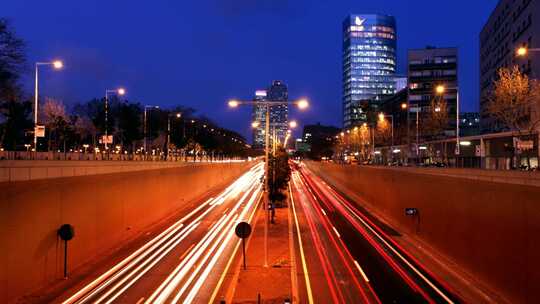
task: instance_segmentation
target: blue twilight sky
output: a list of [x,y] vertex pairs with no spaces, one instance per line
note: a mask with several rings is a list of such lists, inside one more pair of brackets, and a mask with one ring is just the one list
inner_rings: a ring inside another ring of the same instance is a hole
[[[4,0],[1,6],[0,16],[9,18],[18,33],[27,43],[30,62],[60,58],[65,61],[66,68],[60,72],[43,70],[41,80],[42,94],[61,99],[68,105],[103,95],[106,88],[125,87],[128,92],[128,99],[163,106],[182,104],[191,106],[223,125],[236,130],[245,135],[249,135],[249,109],[232,111],[226,108],[226,100],[231,97],[251,98],[255,90],[267,87],[273,79],[285,80],[291,98],[307,96],[313,107],[306,113],[291,112],[290,116],[303,123],[319,122],[341,126],[341,22],[349,13],[381,13],[396,16],[398,31],[398,73],[406,73],[406,50],[431,45],[442,47],[451,46],[459,47],[459,75],[464,111],[478,111],[478,34],[498,0],[462,0],[444,1],[422,0],[338,0],[334,1],[280,0],[155,0],[151,1],[103,0],[76,1],[72,0]],[[30,91],[33,85],[30,66],[25,84]]]

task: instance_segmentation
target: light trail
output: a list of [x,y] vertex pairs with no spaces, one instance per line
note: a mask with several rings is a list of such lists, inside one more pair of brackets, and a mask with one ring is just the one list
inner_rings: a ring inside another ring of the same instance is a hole
[[[194,231],[198,231],[202,221],[210,215],[219,206],[234,199],[239,193],[244,193],[241,199],[236,202],[233,210],[238,209],[247,196],[252,192],[260,191],[259,179],[262,174],[262,163],[254,166],[230,185],[215,198],[210,198],[142,246],[134,252],[78,291],[63,302],[64,304],[81,303],[89,302],[94,303],[109,303],[113,302],[131,287],[164,258]],[[233,211],[229,215],[224,215],[221,219],[214,223],[198,244],[204,244],[216,231],[220,231],[225,226],[228,230],[234,222],[230,217]],[[187,261],[198,252],[193,245],[188,248],[183,261]],[[253,204],[250,199],[249,209]],[[237,214],[232,218],[239,218]],[[152,299],[148,298],[147,303]],[[247,214],[242,211],[242,215]]]
[[[205,238],[192,250],[191,254],[186,257],[166,279],[153,293],[145,303],[161,303],[168,302],[170,297],[174,296],[171,302],[175,303],[179,302],[185,292],[189,291],[182,303],[190,303],[198,293],[219,259],[227,247],[231,245],[231,240],[234,235],[234,225],[241,220],[245,220],[247,214],[250,210],[254,210],[255,202],[261,190],[261,186],[257,181],[259,176],[254,176],[249,187],[242,197],[238,200],[227,214],[223,216],[218,225],[206,234]],[[245,206],[240,210],[246,200]]]
[[291,189],[290,182],[288,186],[291,202],[295,223],[296,228],[299,247],[300,253],[301,255],[302,265],[304,273],[305,282],[308,298],[308,303],[310,304],[314,303],[309,275],[304,251],[302,241],[301,234],[299,226],[297,214],[296,215],[295,203]]
[[[406,281],[412,285],[418,291],[429,301],[433,303],[433,300],[403,271],[401,269],[378,243],[359,226],[357,220],[374,236],[397,257],[436,293],[447,303],[455,303],[448,296],[407,259],[413,260],[416,265],[422,265],[387,235],[383,232],[381,228],[376,225],[363,214],[356,209],[351,203],[340,195],[332,188],[326,185],[330,195],[321,194],[320,196],[326,196],[332,203],[347,219],[387,260],[392,259],[389,262],[391,266],[399,268],[398,273],[406,277]],[[316,186],[315,192],[322,191],[323,193],[325,188],[317,183],[323,181],[318,178],[316,182],[314,177],[306,178]],[[421,268],[433,277],[435,276],[424,267]],[[438,281],[437,282],[449,290],[444,284]],[[356,221],[348,214],[351,214],[357,221]],[[402,251],[407,257],[403,257]],[[399,248],[398,251],[395,247]]]

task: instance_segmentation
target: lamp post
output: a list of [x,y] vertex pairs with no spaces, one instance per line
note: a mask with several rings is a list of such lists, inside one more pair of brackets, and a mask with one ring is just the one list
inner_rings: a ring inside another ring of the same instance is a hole
[[[456,143],[455,154],[458,155],[460,154],[460,133],[459,135],[460,129],[460,112],[459,93],[459,89],[458,87],[446,88],[444,85],[438,85],[436,88],[436,94],[441,96],[441,98],[444,98],[444,94],[446,90],[447,89],[455,89],[456,91]],[[438,106],[435,110],[437,113],[441,110]],[[456,164],[457,166],[457,162],[456,160]]]
[[35,65],[35,79],[34,106],[34,149],[37,154],[37,138],[38,116],[38,109],[39,101],[38,103],[39,89],[38,91],[39,85],[39,66],[52,65],[54,69],[58,70],[62,68],[63,68],[63,62],[59,60],[54,60],[56,61],[48,62],[36,62]]
[[171,122],[170,118],[173,117],[180,118],[182,114],[179,112],[177,113],[170,113],[168,114],[167,129],[167,153],[166,157],[168,161],[170,154],[170,140],[171,126]]
[[411,105],[410,101],[407,105],[407,103],[402,103],[401,108],[403,109],[407,109],[407,122],[409,119],[409,114],[413,107],[410,106],[414,106],[414,110],[416,117],[415,128],[416,126],[416,135],[415,133],[416,141],[415,148],[417,160],[418,163],[419,153],[419,113],[421,110],[420,105],[416,103]]
[[144,137],[143,144],[144,154],[146,157],[147,149],[147,110],[150,109],[159,109],[159,106],[147,105],[145,105],[144,108],[143,128]]
[[115,93],[119,95],[123,95],[126,93],[125,89],[121,88],[117,88],[119,89],[106,89],[105,92],[105,136],[104,140],[105,148],[106,152],[108,149],[108,106],[109,108],[108,101],[108,95],[111,93]]
[[272,100],[250,101],[229,100],[228,105],[231,108],[235,108],[241,105],[255,105],[264,106],[266,111],[265,116],[265,184],[264,189],[266,193],[266,198],[267,200],[264,205],[264,208],[267,213],[265,217],[264,234],[265,232],[264,243],[264,267],[268,267],[268,212],[271,210],[268,208],[269,200],[269,193],[268,189],[269,185],[268,177],[268,173],[269,165],[268,167],[269,157],[269,140],[270,118],[270,108],[273,106],[288,105],[290,104],[295,105],[301,110],[305,109],[309,107],[309,102],[305,99],[301,99],[299,100],[290,102],[288,101]]

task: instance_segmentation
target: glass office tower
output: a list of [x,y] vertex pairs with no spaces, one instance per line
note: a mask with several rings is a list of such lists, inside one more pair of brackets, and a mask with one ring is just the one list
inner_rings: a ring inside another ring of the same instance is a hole
[[395,93],[396,49],[396,26],[394,17],[386,15],[369,14],[351,15],[343,21],[343,81],[343,126],[348,127],[360,124],[375,119],[381,100]]
[[[277,103],[270,107],[270,136],[274,135],[274,129],[279,142],[283,142],[287,134],[288,126],[288,104],[279,104],[279,102],[288,102],[288,89],[283,81],[275,80],[267,90],[259,90],[255,92],[254,101],[272,101]],[[253,136],[253,148],[264,148],[265,144],[265,138],[264,131],[266,119],[266,106],[260,105],[254,105],[252,112],[252,121],[258,123],[258,127],[253,129],[252,138]],[[272,139],[270,139],[270,143],[272,143]]]

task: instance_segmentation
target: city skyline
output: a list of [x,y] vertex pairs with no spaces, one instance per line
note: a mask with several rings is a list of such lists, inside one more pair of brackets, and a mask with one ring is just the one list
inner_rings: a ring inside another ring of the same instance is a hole
[[[126,7],[120,4],[108,5],[108,10],[101,10],[103,3],[78,5],[63,1],[54,7],[35,2],[36,9],[28,14],[24,12],[25,3],[7,3],[5,12],[16,31],[27,43],[29,63],[44,59],[62,58],[66,65],[64,71],[54,77],[43,77],[42,94],[63,100],[68,105],[100,96],[103,87],[125,86],[128,91],[126,99],[149,103],[159,103],[163,108],[178,103],[199,108],[201,113],[228,127],[239,131],[249,139],[250,131],[248,109],[223,115],[222,103],[231,97],[249,98],[254,90],[275,79],[283,79],[289,86],[291,95],[309,97],[314,105],[298,123],[303,124],[319,122],[340,126],[341,119],[341,22],[348,14],[373,12],[395,16],[398,30],[397,74],[406,74],[406,56],[408,48],[422,48],[428,45],[459,47],[464,68],[459,70],[463,89],[463,111],[478,110],[478,34],[495,4],[469,4],[469,10],[461,14],[460,23],[453,25],[449,22],[459,10],[459,4],[444,10],[437,17],[427,15],[428,9],[419,3],[415,7],[393,1],[386,1],[379,4],[364,4],[342,3],[330,6],[321,3],[275,4],[264,3],[234,7],[221,2],[188,5],[181,10],[178,5],[159,3],[150,9],[137,5]],[[195,19],[185,13],[189,11],[205,12],[209,17]],[[423,23],[441,22],[436,26],[424,27],[415,17],[425,15]],[[23,80],[29,95],[31,90],[31,72]],[[115,20],[114,25],[97,24],[98,19]],[[240,35],[235,31],[249,25],[254,26]],[[272,39],[282,39],[285,43],[281,46],[270,43]],[[470,30],[466,37],[460,34],[459,28]],[[41,27],[32,26],[29,20],[37,20]],[[61,21],[54,24],[46,21],[53,18]],[[216,41],[219,45],[219,55],[214,49]],[[142,25],[134,20],[148,20]],[[104,40],[109,48],[101,47]],[[146,44],[140,44],[141,38],[146,40]],[[237,92],[243,92],[243,96],[236,96]],[[268,56],[263,62],[261,56]]]

